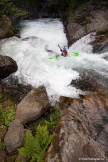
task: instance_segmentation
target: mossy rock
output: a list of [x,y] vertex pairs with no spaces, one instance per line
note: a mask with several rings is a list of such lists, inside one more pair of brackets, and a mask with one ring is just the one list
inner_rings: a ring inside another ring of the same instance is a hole
[[1,15],[3,16],[0,16],[0,38],[5,38],[8,33],[10,32],[11,26],[11,22],[9,18],[5,15]]

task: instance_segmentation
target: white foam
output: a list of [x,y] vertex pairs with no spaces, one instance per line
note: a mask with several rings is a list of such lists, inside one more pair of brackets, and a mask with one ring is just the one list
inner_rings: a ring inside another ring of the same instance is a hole
[[[108,68],[108,63],[100,55],[96,55],[92,54],[92,46],[88,44],[92,40],[94,40],[94,33],[82,38],[70,47],[68,51],[69,53],[73,51],[79,52],[81,54],[77,57],[73,56],[69,56],[65,58],[61,57],[57,60],[49,60],[48,57],[54,54],[59,53],[60,55],[60,51],[57,44],[60,44],[62,48],[63,46],[67,46],[67,41],[62,22],[58,19],[52,20],[54,19],[41,19],[43,20],[31,21],[27,21],[23,22],[24,27],[21,31],[20,36],[21,34],[21,39],[17,39],[13,38],[9,39],[2,44],[1,49],[1,53],[8,55],[14,59],[15,59],[18,65],[18,70],[15,74],[19,79],[20,82],[28,83],[36,87],[43,85],[46,87],[49,97],[51,101],[58,100],[59,96],[78,97],[78,94],[82,92],[74,87],[70,86],[71,81],[77,79],[79,76],[79,71],[82,69],[86,70],[89,69],[93,69],[101,73],[104,71],[105,75]],[[46,52],[46,48],[53,51],[52,53],[47,51]]]

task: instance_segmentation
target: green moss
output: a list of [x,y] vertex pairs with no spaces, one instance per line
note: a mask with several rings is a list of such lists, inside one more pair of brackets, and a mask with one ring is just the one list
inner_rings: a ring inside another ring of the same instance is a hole
[[4,93],[0,93],[0,125],[1,123],[0,127],[9,126],[11,122],[14,118],[16,109],[16,105],[14,101],[8,96],[10,95],[5,95]]
[[89,16],[87,17],[86,18],[84,22],[86,24],[92,23],[91,22],[91,17]]
[[79,10],[82,12],[86,10],[87,8],[85,3],[84,3],[79,6]]
[[83,28],[85,33],[89,32],[88,31],[87,24],[85,24]]
[[9,126],[13,119],[14,119],[15,115],[15,110],[14,109],[10,109],[9,112],[2,112],[1,117],[2,120],[6,126]]
[[75,13],[71,11],[70,10],[68,18],[68,22],[70,22],[74,23],[75,21]]
[[1,103],[4,98],[4,95],[0,93],[0,101]]
[[0,138],[0,150],[4,149],[5,147],[4,143]]

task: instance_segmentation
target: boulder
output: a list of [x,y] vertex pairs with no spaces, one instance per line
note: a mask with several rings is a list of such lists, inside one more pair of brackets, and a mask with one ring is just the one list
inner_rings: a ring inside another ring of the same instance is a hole
[[[98,39],[100,38],[100,41],[96,39],[96,40],[93,42],[93,51],[94,53],[98,53],[99,54],[106,52],[108,51],[108,38],[106,38],[106,39],[104,38],[103,39],[101,38],[102,36],[105,37],[104,35],[97,36],[98,37]],[[104,40],[105,39],[105,40]]]
[[16,151],[16,149],[22,146],[24,141],[25,132],[24,131],[24,127],[22,123],[18,120],[13,120],[5,136],[4,140],[6,147],[7,151],[10,153],[14,151]]
[[70,16],[70,19],[67,24],[66,27],[67,39],[68,37],[69,45],[70,45],[75,42],[75,41],[88,34],[88,33],[95,32],[103,32],[108,30],[108,9],[106,8],[102,10],[103,9],[98,9],[98,7],[95,8],[91,7],[90,9],[90,4],[85,4],[85,6],[86,6],[84,11],[81,11],[80,9],[76,11]]
[[61,97],[60,100],[60,107],[62,108],[61,113],[61,122],[58,126],[55,133],[55,136],[49,149],[46,156],[46,162],[60,162],[62,161],[69,162],[73,161],[78,162],[79,160],[86,161],[91,161],[91,160],[95,162],[97,158],[98,162],[104,161],[106,162],[108,159],[105,157],[108,156],[108,125],[108,98],[105,96],[100,94],[94,93],[95,94],[91,94],[83,96],[82,95],[80,99],[74,99],[66,97]]
[[0,55],[0,79],[3,79],[7,77],[14,72],[16,72],[18,68],[16,62],[11,58],[7,56]]
[[28,94],[18,105],[16,113],[16,115],[15,119],[17,119],[24,123],[27,123],[37,119],[48,109],[49,105],[49,101],[46,90],[44,87],[40,87],[38,88],[33,90],[29,93]]

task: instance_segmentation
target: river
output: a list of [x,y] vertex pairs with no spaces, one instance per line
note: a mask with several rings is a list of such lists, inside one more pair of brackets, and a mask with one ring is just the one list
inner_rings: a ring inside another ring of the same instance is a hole
[[[20,38],[14,37],[9,38],[4,40],[0,43],[0,54],[7,55],[13,58],[17,62],[18,66],[18,71],[14,75],[18,77],[20,83],[29,84],[35,87],[37,87],[41,85],[45,86],[50,99],[52,101],[58,100],[60,96],[77,97],[82,93],[85,93],[80,90],[70,85],[71,81],[79,78],[81,73],[86,72],[92,71],[100,76],[103,83],[105,84],[104,81],[107,80],[108,68],[108,61],[104,59],[108,54],[107,52],[102,54],[92,54],[92,47],[89,43],[95,39],[95,33],[92,33],[82,38],[75,43],[68,49],[69,57],[64,57],[60,56],[57,60],[55,59],[49,60],[48,58],[56,54],[60,55],[60,51],[58,45],[59,44],[62,49],[65,45],[67,47],[68,42],[66,36],[62,22],[58,19],[40,19],[33,21],[22,21],[21,24],[23,26],[20,32]],[[70,52],[79,52],[79,56],[75,57],[75,56],[70,55]]]

